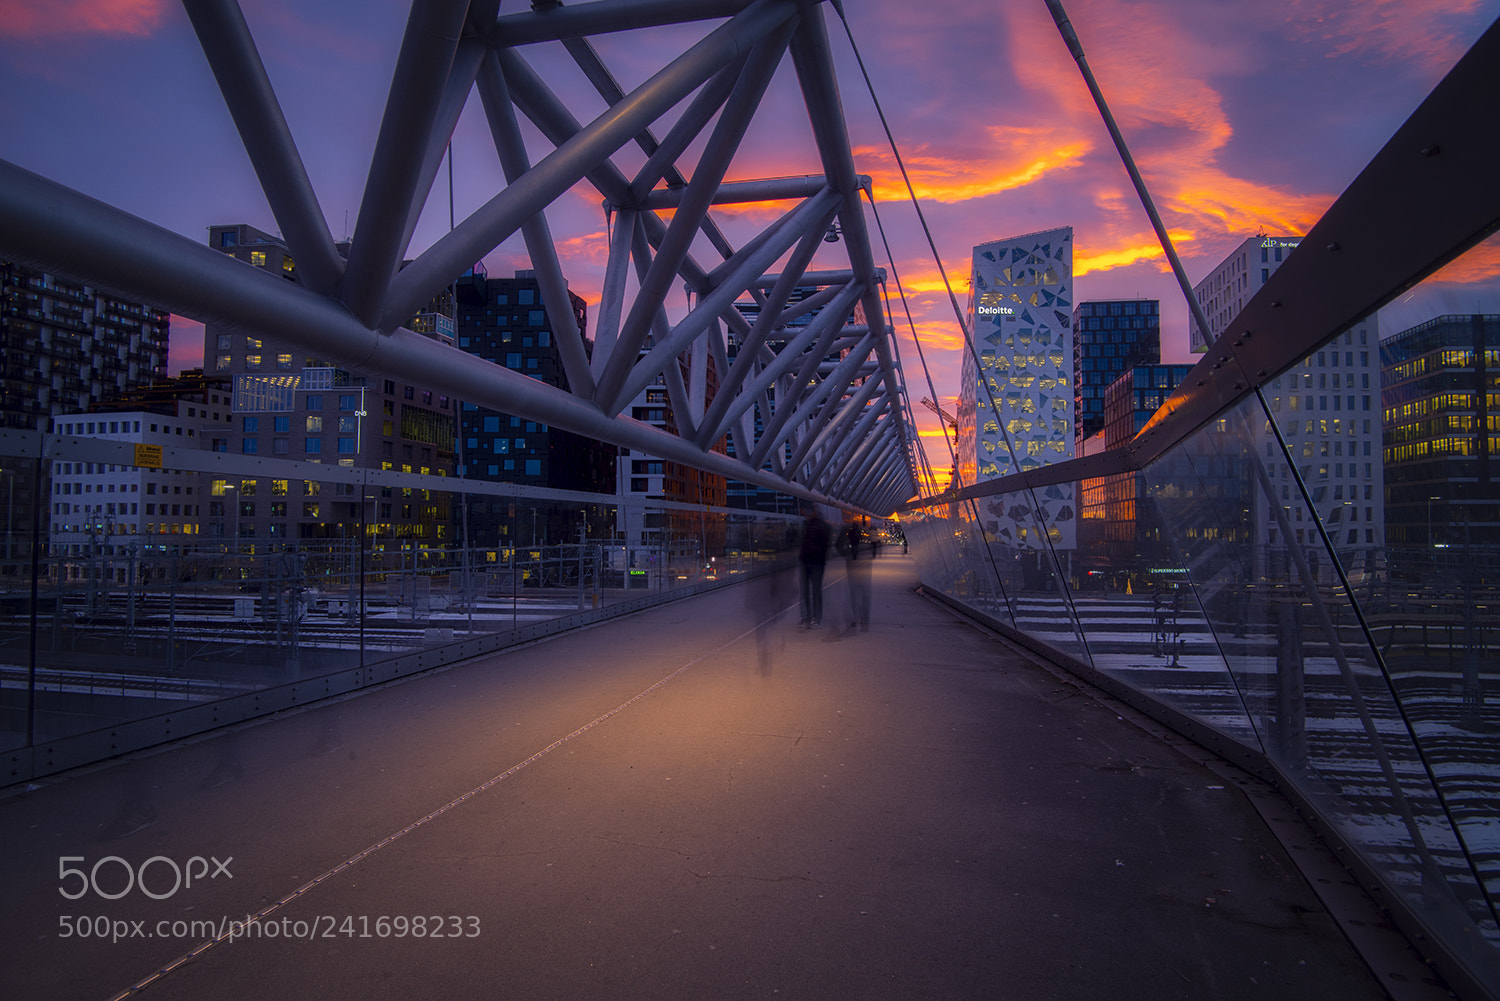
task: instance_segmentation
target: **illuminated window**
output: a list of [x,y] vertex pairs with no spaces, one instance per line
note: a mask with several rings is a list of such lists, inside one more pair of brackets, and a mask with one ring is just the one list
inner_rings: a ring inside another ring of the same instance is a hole
[[221,353],[216,356],[215,366],[216,370],[221,371],[229,369],[232,362],[231,355],[226,353]]
[[250,262],[252,266],[261,267],[265,267],[267,262],[266,253],[263,251],[251,251],[250,256]]
[[247,354],[245,357],[245,368],[249,371],[255,371],[261,369],[261,355],[257,354]]
[[280,370],[290,370],[293,366],[293,356],[288,353],[278,353],[276,357],[276,368]]

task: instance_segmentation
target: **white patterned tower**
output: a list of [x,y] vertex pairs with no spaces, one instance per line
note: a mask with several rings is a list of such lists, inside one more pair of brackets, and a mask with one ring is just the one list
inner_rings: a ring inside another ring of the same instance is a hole
[[[979,362],[965,352],[958,416],[960,431],[959,473],[964,486],[1013,474],[1073,457],[1072,228],[1063,227],[975,246],[972,261],[972,288],[968,317]],[[1030,498],[1011,494],[980,502],[985,530],[994,541],[1023,548],[1040,547],[1038,522]],[[1045,487],[1035,498],[1054,548],[1074,548],[1076,512],[1072,486]]]

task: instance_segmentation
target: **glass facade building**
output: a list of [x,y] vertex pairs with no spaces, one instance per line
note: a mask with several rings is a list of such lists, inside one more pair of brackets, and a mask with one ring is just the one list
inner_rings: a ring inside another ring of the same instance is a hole
[[[959,483],[970,485],[1072,458],[1074,449],[1072,228],[1065,227],[978,245],[973,250],[968,324],[973,336],[973,352],[964,354],[957,416],[959,444],[957,464]],[[984,528],[1006,544],[1029,550],[1040,545],[1037,525],[1045,523],[1055,545],[1070,547],[1074,539],[1075,500],[1070,488],[1055,488],[1024,505],[987,505],[983,513]]]
[[1500,451],[1500,315],[1442,315],[1387,339],[1380,346],[1386,530],[1391,547],[1412,557],[1416,549],[1424,550],[1420,560],[1433,561],[1460,549],[1500,547],[1500,487],[1493,459]]
[[1080,442],[1103,430],[1106,418],[1106,390],[1123,371],[1160,362],[1160,309],[1158,300],[1092,300],[1079,303],[1074,312],[1074,406],[1075,436]]
[[[614,491],[618,448],[532,420],[465,402],[461,414],[461,475],[464,479],[603,493]],[[551,315],[534,272],[522,269],[509,278],[492,278],[479,267],[462,276],[455,285],[457,347],[478,357],[566,390],[568,382],[552,331]],[[459,529],[483,544],[536,544],[568,541],[578,531],[579,524],[533,520],[531,506],[482,496],[465,496],[458,516],[468,521]],[[588,315],[584,300],[570,291],[567,313],[583,335]],[[604,526],[592,525],[596,535]],[[586,351],[592,342],[584,338]]]

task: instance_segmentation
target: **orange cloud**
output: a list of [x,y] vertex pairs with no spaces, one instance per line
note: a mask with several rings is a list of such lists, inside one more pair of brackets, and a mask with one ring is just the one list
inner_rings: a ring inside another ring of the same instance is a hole
[[[950,309],[946,320],[940,316],[935,319],[923,319],[920,310],[914,318],[922,349],[930,356],[934,352],[955,351],[964,349],[963,333],[956,319],[952,317]],[[909,341],[912,329],[905,323],[904,316],[900,322],[893,324],[898,334]],[[910,362],[917,361],[914,352]]]
[[[992,126],[985,130],[991,138],[990,144],[939,149],[925,143],[903,150],[902,160],[917,197],[947,203],[965,201],[1023,187],[1055,171],[1076,165],[1091,149],[1091,142],[1067,129],[1014,126]],[[908,191],[889,146],[860,146],[853,150],[857,169],[872,176],[879,199],[905,199]]]
[[[948,285],[944,282],[943,273],[930,258],[900,265],[901,288],[909,296],[915,295],[936,294],[946,298]],[[948,278],[961,302],[967,295],[967,261],[964,261],[962,272],[948,272]]]
[[1214,168],[1199,170],[1190,175],[1167,174],[1162,179],[1160,199],[1165,210],[1190,218],[1196,226],[1214,232],[1249,234],[1261,229],[1271,232],[1304,233],[1319,219],[1335,198],[1330,194],[1301,194],[1236,178]]
[[[1086,255],[1075,253],[1073,271],[1075,277],[1097,271],[1104,271],[1149,260],[1159,260],[1166,267],[1165,253],[1158,242],[1147,244],[1112,248]],[[1191,232],[1168,230],[1174,246],[1179,247],[1193,239]]]
[[7,0],[0,4],[0,34],[11,40],[33,40],[81,35],[146,36],[152,34],[164,17],[166,0]]
[[1446,265],[1427,279],[1427,283],[1450,284],[1472,284],[1497,281],[1500,277],[1500,243],[1493,239],[1478,246]]

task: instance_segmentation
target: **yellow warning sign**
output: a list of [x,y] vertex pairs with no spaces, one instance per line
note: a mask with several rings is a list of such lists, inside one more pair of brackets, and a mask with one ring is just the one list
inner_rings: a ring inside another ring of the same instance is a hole
[[134,444],[134,466],[158,469],[162,468],[162,445]]

